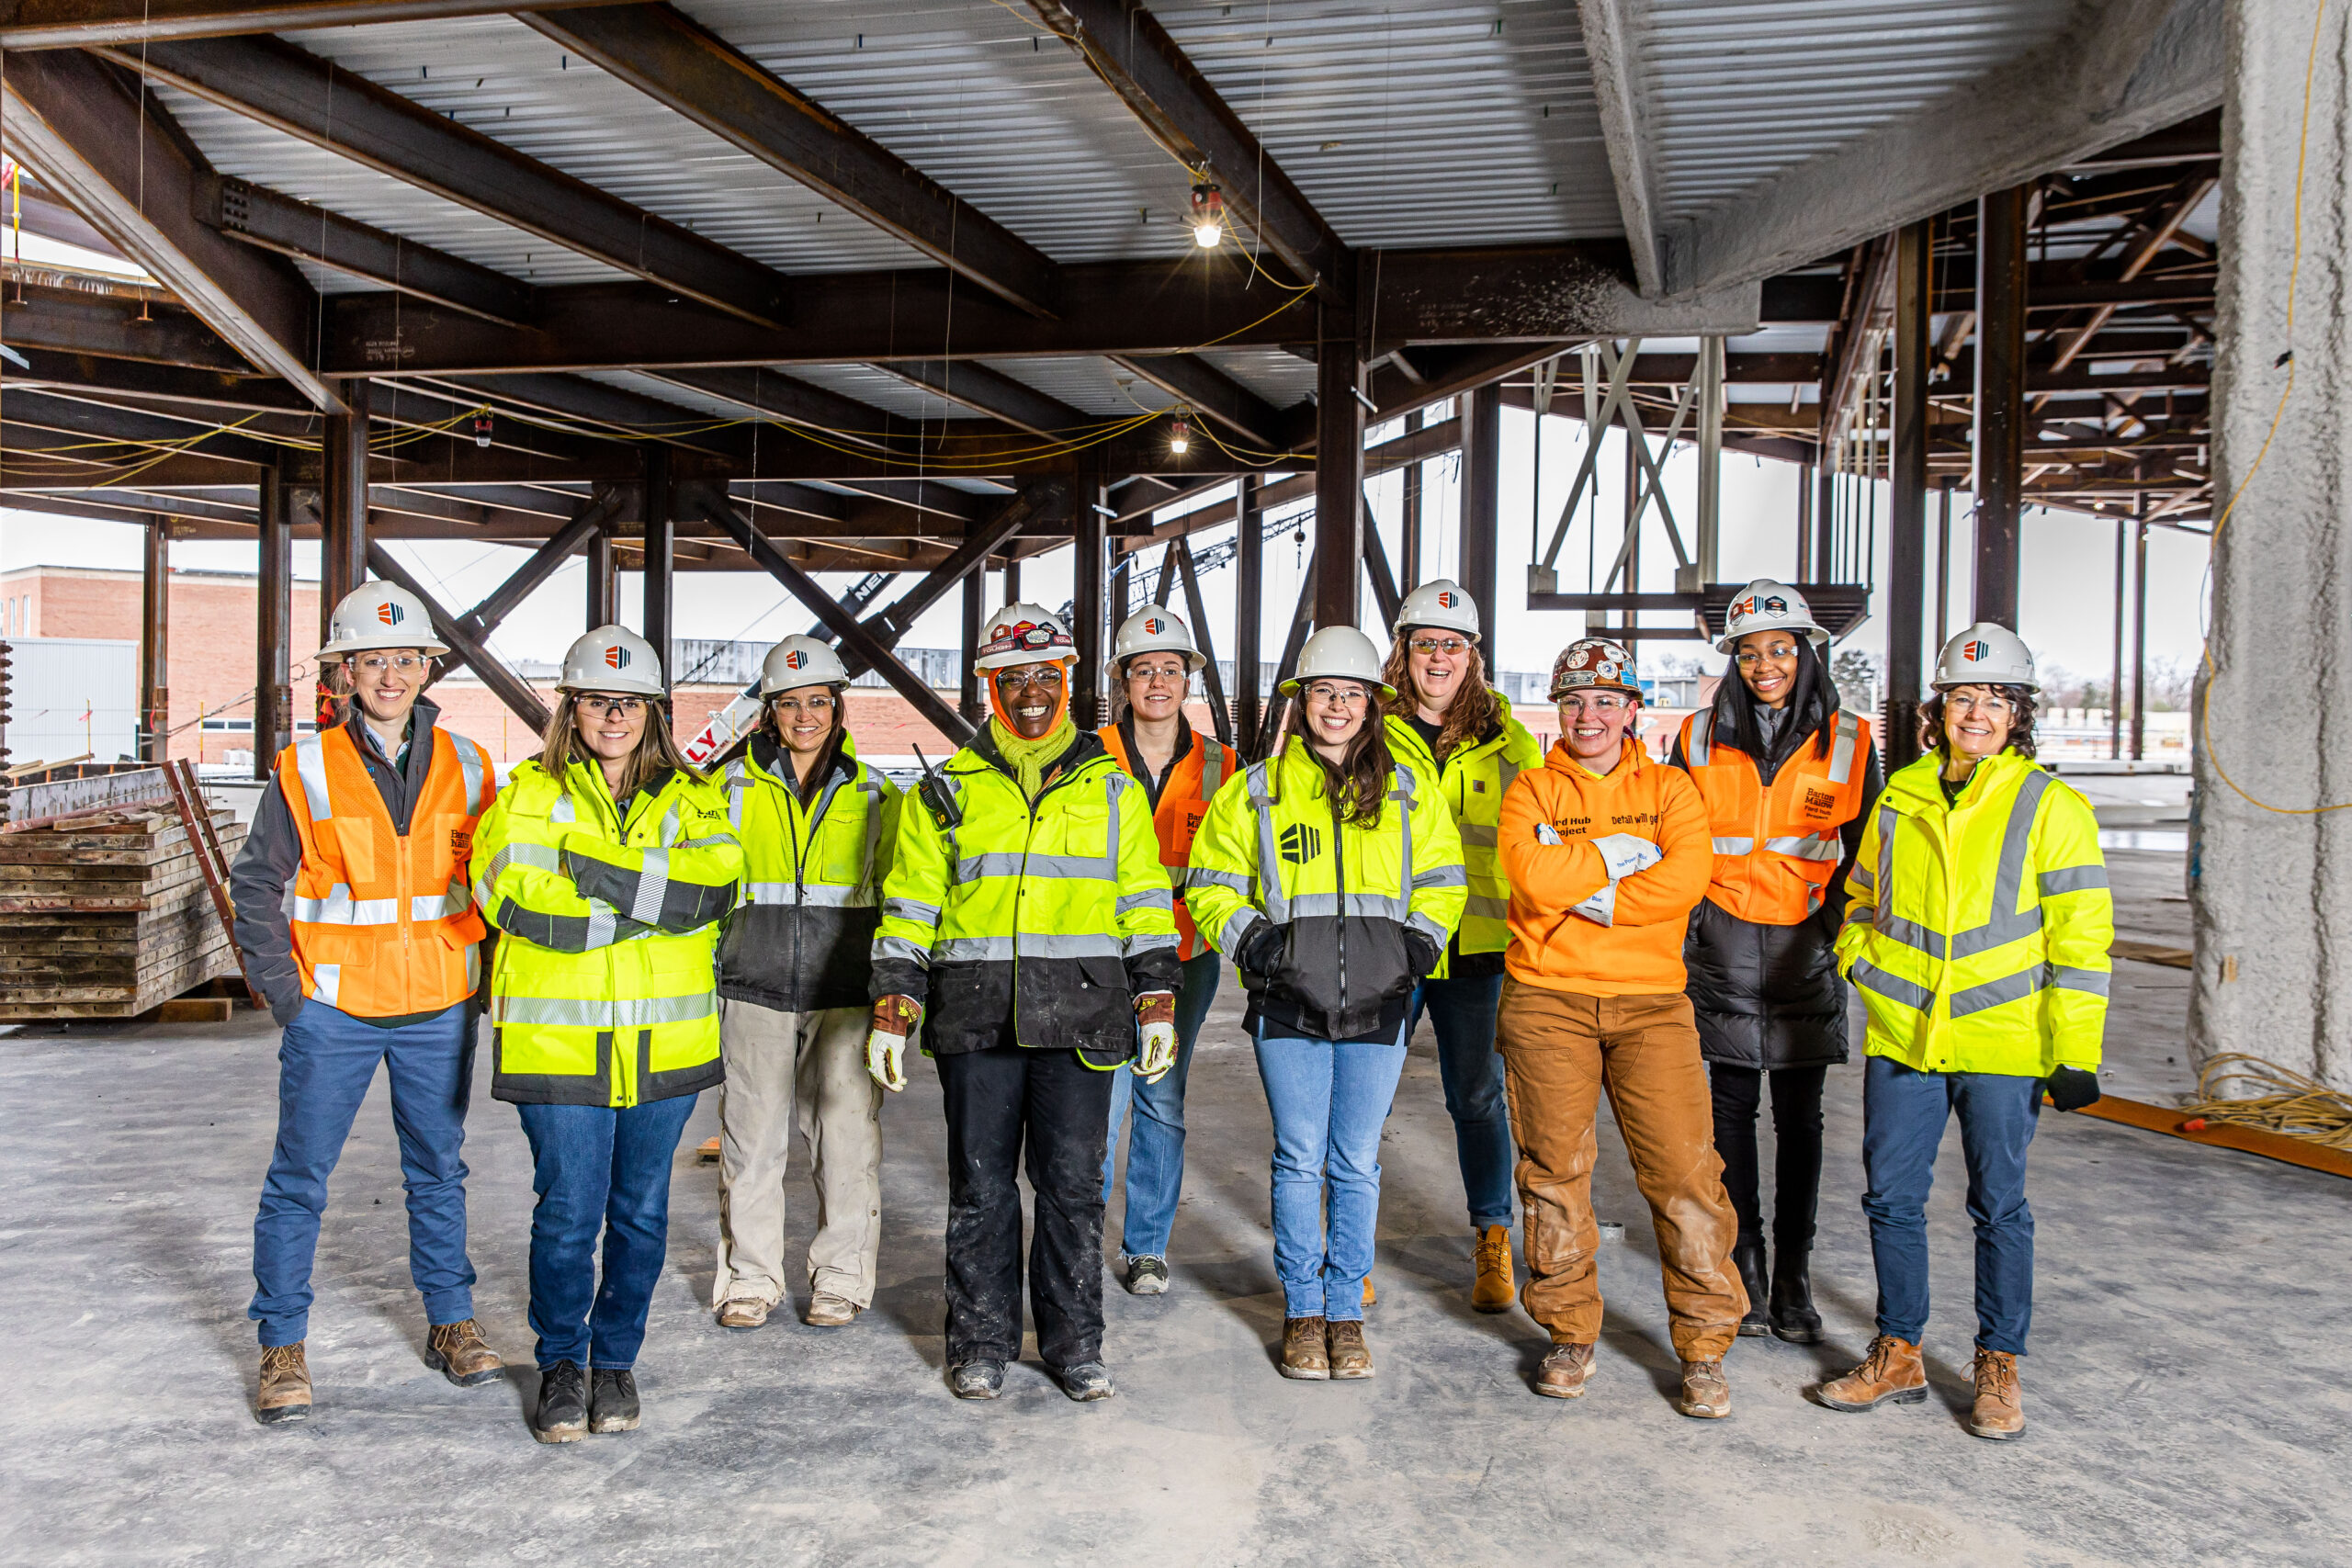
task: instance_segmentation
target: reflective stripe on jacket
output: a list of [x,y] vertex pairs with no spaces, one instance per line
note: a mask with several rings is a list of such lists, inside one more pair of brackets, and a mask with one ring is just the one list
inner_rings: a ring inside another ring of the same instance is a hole
[[[1410,721],[1393,715],[1385,720],[1391,753],[1414,766],[1417,774],[1438,779],[1440,795],[1450,807],[1459,830],[1467,878],[1467,897],[1453,945],[1464,954],[1501,953],[1509,946],[1509,885],[1500,865],[1498,835],[1503,797],[1520,773],[1543,766],[1543,752],[1533,735],[1519,722],[1506,701],[1501,726],[1493,735],[1454,748],[1441,767]],[[1446,977],[1451,953],[1431,977]]]
[[624,822],[596,766],[575,761],[564,786],[536,762],[522,763],[479,828],[475,858],[475,892],[489,920],[503,933],[493,960],[491,1019],[495,1030],[495,1098],[524,1102],[628,1106],[697,1091],[721,1079],[714,962],[719,920],[735,905],[743,862],[718,785],[674,771],[632,797]]
[[1867,829],[1848,885],[1849,898],[1838,948],[1841,968],[1862,993],[1869,1021],[1866,1050],[1920,1070],[2042,1077],[2058,1065],[2095,1070],[2099,1061],[2110,970],[2112,904],[2093,809],[2080,795],[2011,751],[1980,761],[1956,804],[1948,806],[1938,780],[1941,758],[1933,752],[1893,774]]
[[728,919],[718,950],[719,995],[787,1012],[866,1006],[871,949],[899,807],[899,791],[886,775],[859,761],[847,733],[813,805],[803,806],[787,757],[763,730],[718,779],[744,862],[744,899]]
[[[1193,840],[1204,818],[1208,803],[1235,769],[1238,754],[1214,738],[1189,729],[1190,747],[1170,763],[1152,815],[1163,865],[1169,869],[1174,897],[1174,914],[1181,960],[1191,960],[1208,947],[1197,931],[1188,906],[1185,876]],[[1116,765],[1138,780],[1140,776],[1128,756],[1118,727],[1114,725],[1096,732]]]
[[1871,737],[1869,722],[1842,709],[1836,716],[1826,758],[1815,737],[1798,745],[1767,786],[1756,761],[1712,736],[1714,711],[1707,708],[1685,717],[1677,747],[1708,808],[1714,861],[1707,898],[1738,919],[1762,924],[1792,925],[1817,911],[1845,852],[1840,828],[1861,813]]
[[1109,756],[1092,732],[1080,731],[1048,770],[1035,805],[1026,798],[992,739],[992,721],[939,770],[962,819],[945,823],[920,790],[901,811],[873,953],[872,994],[906,996],[926,1006],[922,1038],[926,1051],[951,1054],[989,1048],[1010,1040],[1028,1047],[1075,1050],[1091,1066],[1112,1068],[1133,1055],[1136,1034],[1132,997],[1148,991],[1174,991],[1180,980],[1172,897],[1144,792]]
[[304,995],[357,1017],[386,1018],[442,1010],[469,997],[478,986],[483,923],[469,887],[467,864],[478,821],[496,786],[487,756],[471,740],[435,727],[422,739],[433,751],[424,784],[410,813],[409,832],[401,835],[347,728],[340,726],[297,739],[278,756],[276,773],[301,843],[301,862],[282,902]]
[[1277,758],[1253,765],[1221,789],[1193,845],[1189,896],[1195,918],[1218,951],[1232,959],[1268,920],[1285,933],[1279,961],[1269,974],[1243,973],[1253,1023],[1261,1014],[1317,1039],[1351,1039],[1400,1018],[1416,978],[1403,931],[1416,928],[1442,950],[1460,918],[1467,889],[1461,842],[1452,814],[1409,763],[1396,763],[1378,822],[1369,828],[1340,820],[1321,765],[1302,738],[1293,736]]

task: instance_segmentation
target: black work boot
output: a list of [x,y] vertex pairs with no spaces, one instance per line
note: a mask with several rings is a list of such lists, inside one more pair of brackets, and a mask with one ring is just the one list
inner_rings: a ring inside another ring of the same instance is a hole
[[1812,1303],[1809,1277],[1809,1247],[1783,1247],[1777,1249],[1770,1295],[1770,1312],[1771,1333],[1784,1341],[1802,1344],[1818,1344],[1822,1337],[1822,1318]]
[[580,1366],[565,1359],[541,1372],[537,1409],[533,1421],[533,1435],[541,1443],[566,1443],[581,1440],[587,1434],[588,1421],[586,1377]]
[[1767,1314],[1766,1251],[1761,1236],[1742,1235],[1736,1242],[1732,1256],[1747,1294],[1748,1305],[1736,1331],[1740,1337],[1763,1337],[1771,1332],[1771,1325]]
[[597,1434],[609,1434],[637,1429],[640,1420],[640,1405],[632,1371],[598,1368],[593,1371],[591,1382],[589,1430]]

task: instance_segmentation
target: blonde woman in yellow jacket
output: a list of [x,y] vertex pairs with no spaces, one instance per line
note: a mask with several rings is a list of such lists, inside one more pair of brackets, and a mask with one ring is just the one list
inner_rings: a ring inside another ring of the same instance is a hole
[[660,671],[650,644],[616,626],[582,637],[568,654],[541,759],[521,764],[476,831],[475,897],[500,934],[492,969],[493,1096],[515,1103],[535,1159],[529,1310],[541,1379],[533,1434],[545,1443],[635,1428],[640,1413],[632,1370],[665,1255],[670,1162],[700,1091],[722,1077],[714,959],[718,922],[737,902],[743,863],[719,789],[686,765],[666,727]]
[[1849,904],[1837,953],[1868,1010],[1864,1155],[1878,1297],[1877,1333],[1863,1364],[1817,1391],[1826,1406],[1850,1411],[1927,1399],[1920,1344],[1928,1313],[1925,1205],[1945,1123],[1956,1116],[1969,1170],[1967,1205],[1975,1226],[1976,1393],[1968,1429],[1986,1439],[2014,1438],[2025,1427],[2016,1360],[2025,1350],[2031,1309],[2033,1219],[2025,1196],[2026,1157],[2044,1094],[2063,1111],[2096,1101],[2110,967],[2112,901],[2090,805],[2033,763],[2036,682],[2030,652],[2012,632],[1981,622],[1954,637],[1939,658],[1935,696],[1921,708],[1922,739],[1934,750],[1892,776],[1868,822],[1848,880]]

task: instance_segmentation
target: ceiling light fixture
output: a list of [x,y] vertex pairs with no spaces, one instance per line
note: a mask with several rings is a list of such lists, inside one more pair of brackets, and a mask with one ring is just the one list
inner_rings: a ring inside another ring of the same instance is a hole
[[477,447],[487,448],[492,444],[493,417],[490,410],[484,409],[475,414],[473,422],[473,438]]
[[1191,194],[1192,214],[1191,227],[1196,245],[1204,250],[1216,248],[1224,239],[1225,209],[1220,189],[1216,184],[1204,182],[1193,186]]
[[1181,456],[1188,453],[1191,443],[1191,430],[1189,421],[1180,413],[1173,423],[1170,436],[1170,448],[1172,454]]

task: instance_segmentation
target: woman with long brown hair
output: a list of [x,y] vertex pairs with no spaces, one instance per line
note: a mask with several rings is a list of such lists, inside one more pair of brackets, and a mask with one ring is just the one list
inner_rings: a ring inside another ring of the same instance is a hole
[[1380,1134],[1404,1064],[1408,998],[1441,960],[1466,895],[1459,835],[1430,777],[1392,755],[1373,705],[1391,695],[1371,639],[1352,627],[1332,627],[1309,637],[1284,694],[1298,699],[1303,731],[1216,795],[1193,845],[1187,897],[1199,929],[1239,968],[1275,1135],[1272,1179],[1276,1269],[1286,1304],[1281,1372],[1295,1379],[1366,1379],[1374,1369],[1362,1329],[1363,1284],[1372,1264],[1377,1219]]
[[1395,693],[1385,701],[1386,739],[1394,754],[1434,783],[1461,832],[1468,896],[1459,927],[1434,971],[1416,987],[1408,1006],[1408,1039],[1426,1008],[1434,1028],[1443,1099],[1455,1128],[1457,1153],[1474,1237],[1472,1305],[1482,1313],[1506,1312],[1515,1300],[1510,1239],[1515,1153],[1508,1111],[1503,1062],[1495,1046],[1504,968],[1510,890],[1496,847],[1502,799],[1520,772],[1542,766],[1542,750],[1501,694],[1486,683],[1477,608],[1457,582],[1436,579],[1406,596],[1382,679]]
[[500,933],[492,971],[493,1096],[515,1103],[535,1159],[529,1309],[541,1379],[533,1432],[544,1443],[635,1428],[640,1415],[633,1368],[665,1254],[671,1160],[699,1092],[722,1077],[713,958],[718,922],[737,901],[743,863],[719,790],[685,762],[667,726],[659,659],[643,639],[615,625],[587,634],[568,651],[540,759],[522,763],[479,825],[473,846],[477,901]]

